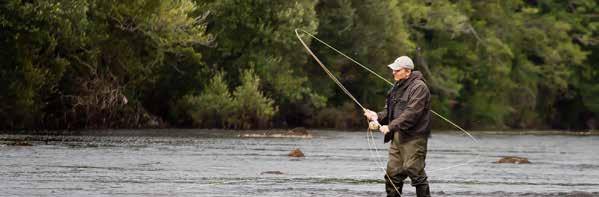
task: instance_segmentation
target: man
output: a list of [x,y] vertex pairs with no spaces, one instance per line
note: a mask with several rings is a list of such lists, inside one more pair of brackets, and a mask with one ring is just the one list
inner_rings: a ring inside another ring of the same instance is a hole
[[[385,135],[384,140],[385,143],[391,141],[389,149],[389,159],[385,176],[387,196],[400,196],[402,191],[403,184],[403,180],[410,176],[413,186],[416,187],[416,196],[421,197],[430,196],[429,187],[426,174],[424,170],[427,147],[427,141],[431,131],[430,93],[421,72],[417,71],[413,71],[414,65],[412,60],[406,56],[401,56],[388,66],[392,71],[395,81],[393,88],[389,91],[387,96],[385,110],[377,113],[367,109],[364,114],[371,121],[377,120],[382,126],[378,129]],[[372,129],[377,129],[372,128],[374,124],[370,124]]]

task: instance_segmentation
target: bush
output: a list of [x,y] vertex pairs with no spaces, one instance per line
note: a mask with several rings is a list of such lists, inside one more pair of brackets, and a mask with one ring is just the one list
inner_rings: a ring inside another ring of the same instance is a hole
[[260,80],[252,69],[244,70],[241,76],[241,85],[236,88],[233,94],[234,97],[233,102],[233,106],[234,116],[231,116],[228,121],[231,127],[238,129],[262,128],[272,126],[270,121],[278,110],[278,108],[274,105],[274,101],[270,98],[266,97],[259,89]]
[[252,69],[242,71],[241,80],[241,85],[236,88],[232,95],[229,91],[227,84],[223,79],[224,73],[217,73],[199,96],[189,94],[183,97],[177,107],[190,119],[193,126],[203,128],[222,128],[249,129],[270,127],[272,118],[278,110],[273,100],[265,96],[259,89],[260,80]]
[[212,128],[221,128],[227,126],[226,122],[228,117],[231,116],[232,112],[233,100],[229,91],[229,89],[223,78],[223,73],[217,73],[210,81],[203,92],[198,96],[189,94],[183,97],[179,106],[191,120],[193,127]]

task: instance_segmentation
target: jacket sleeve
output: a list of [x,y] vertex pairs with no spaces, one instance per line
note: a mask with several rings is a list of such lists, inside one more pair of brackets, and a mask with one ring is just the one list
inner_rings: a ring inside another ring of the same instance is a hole
[[422,84],[417,84],[411,91],[406,107],[400,115],[389,123],[389,128],[391,132],[399,131],[403,131],[407,130],[415,125],[425,111],[426,105],[427,100],[429,99],[430,93],[427,87]]

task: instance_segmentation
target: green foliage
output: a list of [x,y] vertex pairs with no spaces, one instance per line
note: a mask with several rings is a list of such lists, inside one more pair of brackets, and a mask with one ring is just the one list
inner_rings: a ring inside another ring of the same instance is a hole
[[[174,70],[173,61],[184,60],[190,53],[184,53],[185,49],[211,41],[205,33],[200,18],[191,17],[190,13],[195,7],[191,1],[132,1],[125,4],[114,1],[77,1],[45,0],[32,2],[17,0],[10,0],[0,5],[0,19],[2,39],[0,58],[7,60],[1,63],[1,78],[7,82],[0,85],[3,91],[0,99],[5,107],[0,113],[3,120],[0,127],[15,128],[77,128],[103,124],[89,122],[97,114],[103,114],[103,120],[113,116],[138,117],[136,114],[118,114],[123,111],[145,113],[145,110],[139,110],[137,105],[119,105],[97,106],[100,102],[88,102],[89,92],[95,92],[103,100],[112,100],[117,94],[100,94],[107,87],[113,92],[117,91],[127,95],[134,104],[138,100],[148,101],[154,93],[150,90],[164,74],[157,71],[163,71],[165,66]],[[138,124],[134,121],[123,127],[134,127]],[[69,126],[72,121],[83,123],[73,127]],[[70,120],[68,113],[81,120]],[[119,108],[132,108],[132,110],[123,110]],[[193,62],[196,66],[202,62]],[[107,123],[105,127],[114,127]],[[77,106],[88,106],[81,109]],[[90,107],[98,110],[90,111]]]
[[66,55],[59,54],[61,51],[79,47],[77,44],[70,45],[78,39],[69,37],[76,33],[71,28],[83,22],[79,17],[83,15],[84,11],[79,9],[84,3],[66,1],[62,2],[52,1],[36,1],[36,3],[28,3],[17,0],[9,0],[0,4],[0,23],[2,31],[0,31],[0,59],[4,60],[0,64],[0,101],[1,105],[0,109],[0,127],[17,128],[30,128],[43,119],[43,111],[46,97],[54,93],[60,80],[71,64]]
[[[433,109],[456,120],[464,126],[476,128],[549,128],[576,129],[593,128],[592,121],[599,119],[599,25],[596,19],[599,8],[596,0],[557,1],[532,1],[516,0],[494,1],[443,0],[429,1],[407,0],[364,1],[352,0],[308,0],[286,1],[242,0],[134,0],[125,2],[113,0],[40,0],[36,1],[4,0],[0,6],[0,128],[15,129],[25,128],[60,129],[122,127],[145,127],[156,123],[207,128],[255,128],[295,126],[314,126],[344,128],[365,126],[358,110],[304,51],[295,36],[294,29],[299,28],[312,33],[384,76],[392,77],[386,65],[401,55],[410,55],[415,61],[417,70],[422,71],[432,92]],[[304,36],[309,45],[359,101],[369,108],[382,109],[388,85],[324,46]]]
[[[572,74],[576,65],[582,64],[588,55],[578,43],[572,41],[572,36],[577,34],[573,27],[584,29],[577,23],[584,20],[572,20],[572,10],[564,9],[567,5],[551,1],[540,3],[514,0],[493,2],[477,1],[404,1],[399,4],[400,9],[405,10],[403,17],[411,28],[411,34],[423,48],[423,59],[427,62],[419,62],[428,78],[434,94],[441,94],[434,99],[450,100],[458,103],[452,106],[452,116],[461,120],[465,125],[481,128],[501,128],[507,126],[519,128],[526,127],[540,127],[539,122],[550,120],[558,113],[562,113],[555,106],[565,92],[571,91],[573,82],[578,80]],[[570,5],[578,8],[595,5],[589,1],[581,1]],[[436,106],[433,108],[445,108],[449,105]],[[451,68],[453,74],[448,74],[447,68]],[[449,103],[443,101],[433,103]]]
[[358,111],[357,111],[354,103],[350,102],[346,102],[340,107],[329,107],[318,111],[309,121],[310,124],[318,127],[325,128],[343,129],[362,128],[366,125],[363,115]]
[[261,128],[269,126],[271,118],[274,116],[278,109],[274,104],[274,100],[267,97],[259,90],[260,80],[251,68],[242,72],[241,77],[241,85],[237,87],[233,93],[233,115],[229,118],[229,122],[233,128],[240,129]]
[[276,114],[277,110],[273,100],[265,96],[259,89],[260,84],[260,80],[251,68],[242,72],[240,79],[241,85],[236,88],[232,95],[227,85],[223,78],[224,73],[217,73],[203,90],[199,96],[187,95],[183,97],[177,106],[191,119],[193,127],[210,128],[231,128],[240,129],[263,128],[270,126],[270,120]]
[[[414,43],[410,40],[406,26],[401,16],[401,11],[394,8],[398,1],[372,1],[333,0],[319,2],[316,7],[319,23],[317,36],[358,61],[362,62],[384,76],[391,76],[390,70],[384,66],[390,63],[401,54],[404,54],[415,49]],[[382,107],[384,102],[384,94],[388,88],[387,84],[374,76],[368,74],[353,63],[320,43],[313,42],[312,46],[319,57],[354,94],[358,100],[373,106]],[[333,106],[340,106],[347,101],[347,97],[339,92],[337,88],[315,63],[311,63],[305,68],[311,73],[316,73],[311,80],[320,87],[317,91],[328,97]],[[326,88],[322,88],[326,84]]]
[[[293,33],[295,28],[299,28],[311,32],[315,30],[318,25],[314,6],[317,1],[313,0],[287,1],[279,1],[275,2],[267,1],[224,0],[220,1],[197,1],[200,10],[209,10],[208,18],[208,33],[215,35],[215,42],[218,46],[205,50],[206,60],[209,65],[216,65],[223,69],[232,79],[241,75],[240,71],[246,69],[253,69],[262,80],[261,85],[265,94],[274,99],[276,104],[282,108],[291,108],[295,105],[302,105],[310,101],[310,95],[314,94],[305,71],[305,64],[308,57],[300,47]],[[279,119],[285,119],[296,116],[301,115],[300,111],[286,110],[279,114]],[[230,81],[232,86],[239,85],[237,81]]]
[[203,91],[199,96],[189,95],[184,96],[180,104],[179,105],[192,120],[193,126],[205,128],[222,128],[227,126],[227,122],[231,121],[231,117],[234,113],[235,108],[234,103],[235,104],[228,87],[223,78],[223,73],[217,73],[210,81]]

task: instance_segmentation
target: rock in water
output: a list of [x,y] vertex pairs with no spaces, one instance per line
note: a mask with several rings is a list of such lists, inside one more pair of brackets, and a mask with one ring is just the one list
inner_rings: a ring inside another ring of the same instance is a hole
[[304,155],[302,151],[301,152],[299,148],[297,148],[293,150],[288,154],[288,156],[293,157],[304,157]]
[[273,130],[264,132],[260,132],[252,131],[254,132],[245,133],[238,135],[241,137],[246,137],[267,138],[312,138],[312,136],[305,128],[301,127],[298,127],[291,130],[284,131],[286,130],[279,131]]
[[29,142],[27,141],[17,140],[19,141],[15,141],[7,143],[6,145],[11,146],[31,146],[33,145]]
[[291,135],[300,135],[305,136],[310,135],[307,130],[303,127],[298,127],[296,128],[295,128],[287,132],[289,133],[286,134]]
[[271,174],[280,175],[285,174],[283,172],[279,171],[266,171],[259,174],[262,174],[260,175],[267,174]]
[[527,158],[514,156],[507,156],[503,157],[494,163],[505,163],[522,164],[529,164],[531,163]]

